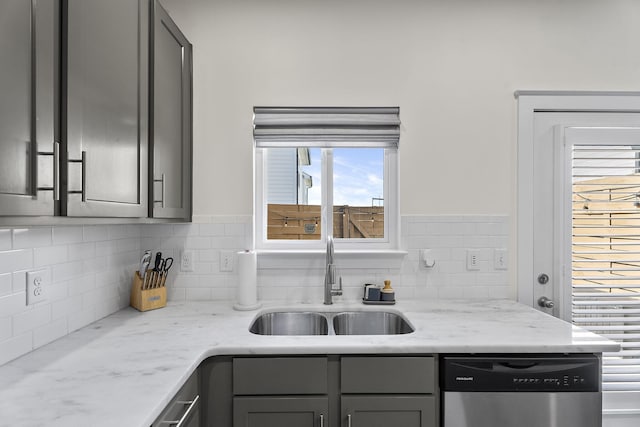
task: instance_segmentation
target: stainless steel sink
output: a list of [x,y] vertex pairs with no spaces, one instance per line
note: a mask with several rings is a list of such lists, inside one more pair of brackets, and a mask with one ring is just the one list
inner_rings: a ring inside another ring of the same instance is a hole
[[400,315],[392,312],[376,311],[356,311],[350,312],[337,313],[333,317],[333,327],[336,335],[385,335],[406,334],[414,331],[413,327]]
[[313,311],[301,312],[290,311],[292,312],[279,311],[264,313],[255,318],[249,329],[251,333],[262,335],[392,335],[412,333],[414,329],[404,317],[397,313],[385,311],[318,312]]
[[252,333],[262,335],[327,335],[329,330],[327,318],[321,314],[316,312],[273,312],[260,315],[253,322],[249,330]]

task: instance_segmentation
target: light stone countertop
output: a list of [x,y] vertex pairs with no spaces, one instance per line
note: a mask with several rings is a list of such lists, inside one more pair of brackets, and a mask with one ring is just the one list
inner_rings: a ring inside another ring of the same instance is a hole
[[[215,355],[280,354],[506,353],[547,353],[616,351],[618,344],[513,301],[440,300],[399,303],[394,306],[365,306],[360,303],[341,303],[330,306],[302,304],[293,305],[265,304],[261,310],[245,312],[234,311],[228,303],[204,302],[172,303],[162,309],[141,313],[131,308],[122,310],[0,367],[0,426],[113,426],[148,427],[203,360]],[[403,313],[416,330],[412,334],[387,336],[259,336],[248,332],[249,324],[259,311],[279,309],[319,311],[368,310],[389,310]]]

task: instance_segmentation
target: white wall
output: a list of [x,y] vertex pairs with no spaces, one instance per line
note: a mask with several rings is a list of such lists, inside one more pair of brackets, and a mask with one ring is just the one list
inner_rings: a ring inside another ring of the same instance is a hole
[[253,105],[398,105],[401,109],[401,214],[515,214],[516,102],[512,93],[519,89],[582,90],[638,90],[640,61],[636,40],[640,40],[640,2],[632,0],[334,0],[160,0],[194,45],[194,214],[199,215],[249,215],[252,211],[252,155],[251,122]]

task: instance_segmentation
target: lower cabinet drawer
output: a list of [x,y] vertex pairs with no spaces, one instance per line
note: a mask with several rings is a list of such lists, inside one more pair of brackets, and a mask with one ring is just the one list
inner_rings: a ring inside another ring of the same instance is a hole
[[370,394],[381,393],[385,394],[396,393],[413,394],[430,394],[435,392],[435,361],[433,357],[417,356],[364,356],[352,357],[341,357],[341,393],[363,393]]
[[270,357],[266,358],[233,358],[233,395],[293,395],[326,394],[328,389],[327,357]]

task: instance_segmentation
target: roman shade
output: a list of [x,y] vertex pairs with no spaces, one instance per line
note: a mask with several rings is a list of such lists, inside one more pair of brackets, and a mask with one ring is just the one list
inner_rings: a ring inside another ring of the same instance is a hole
[[398,148],[400,130],[399,107],[254,107],[253,131],[256,147],[360,147]]

